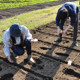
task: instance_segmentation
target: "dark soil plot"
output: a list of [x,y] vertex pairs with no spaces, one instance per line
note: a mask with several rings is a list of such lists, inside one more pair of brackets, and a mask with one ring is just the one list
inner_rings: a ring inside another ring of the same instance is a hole
[[[73,29],[70,29],[63,38],[62,42],[57,43],[53,41],[57,38],[58,38],[57,30],[55,22],[52,22],[44,26],[40,26],[39,28],[34,28],[36,29],[29,31],[32,33],[33,37],[33,38],[37,38],[39,41],[37,43],[33,43],[32,46],[32,54],[33,54],[32,56],[35,61],[35,63],[28,62],[24,62],[24,60],[27,56],[25,51],[25,54],[24,55],[19,57],[20,58],[15,59],[16,63],[12,64],[8,63],[7,59],[6,59],[4,54],[3,51],[3,45],[1,42],[0,47],[0,74],[1,80],[5,79],[5,78],[9,80],[10,79],[17,80],[15,79],[22,80],[79,80],[80,76],[79,78],[80,72],[80,32],[79,32],[80,30],[78,30],[78,35],[77,42],[79,43],[79,47],[76,47],[72,45],[73,33]],[[69,23],[69,19],[66,24],[65,22],[64,29],[70,24]],[[72,61],[72,65],[70,66],[67,64],[70,59]],[[79,27],[80,29],[80,24]],[[80,23],[80,20],[79,21]],[[10,75],[12,76],[9,76]],[[9,77],[6,77],[7,76]]]
[[[53,22],[49,23],[48,24],[44,26],[40,26],[39,28],[35,28],[34,30],[30,30],[31,34],[32,32],[33,38],[37,38],[38,40],[38,42],[37,43],[33,43],[32,46],[32,56],[35,61],[35,63],[27,62],[27,61],[26,57],[27,59],[26,51],[23,56],[19,56],[21,57],[15,59],[15,63],[12,64],[8,62],[5,55],[4,56],[3,47],[4,47],[3,43],[0,43],[0,80],[79,80],[80,78],[80,47],[80,24],[79,25],[78,32],[78,36],[77,41],[79,45],[79,47],[76,47],[72,45],[73,35],[73,29],[71,29],[66,33],[67,34],[63,36],[63,38],[62,42],[54,42],[55,39],[58,38],[57,30],[56,25],[54,20]],[[69,24],[69,21],[71,21],[68,19],[65,24],[64,26],[64,30]],[[70,59],[72,61],[72,65],[69,65],[67,64]],[[80,19],[79,18],[79,23],[80,23]]]

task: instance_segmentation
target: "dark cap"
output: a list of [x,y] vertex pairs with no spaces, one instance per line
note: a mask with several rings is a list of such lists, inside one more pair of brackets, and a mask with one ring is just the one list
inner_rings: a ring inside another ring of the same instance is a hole
[[13,24],[12,26],[11,24],[10,31],[10,35],[14,37],[18,37],[21,36],[22,32],[22,30],[21,25],[17,24]]

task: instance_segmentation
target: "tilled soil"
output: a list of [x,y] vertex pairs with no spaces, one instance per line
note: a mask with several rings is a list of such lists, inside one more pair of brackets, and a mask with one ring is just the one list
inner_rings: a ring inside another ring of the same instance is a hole
[[[78,34],[77,41],[79,45],[79,47],[76,47],[72,45],[73,37],[73,29],[71,29],[68,31],[67,31],[66,35],[63,36],[63,38],[62,42],[54,42],[55,39],[58,38],[57,30],[55,22],[56,21],[49,23],[48,24],[44,26],[40,26],[39,28],[35,28],[34,30],[30,30],[31,34],[32,32],[33,38],[37,38],[38,40],[38,42],[32,44],[32,56],[35,61],[35,63],[27,62],[27,61],[26,57],[27,59],[26,49],[24,55],[20,56],[21,57],[14,59],[12,56],[12,58],[15,62],[12,64],[8,62],[3,52],[3,43],[0,44],[0,80],[79,80],[80,78],[80,47],[80,25],[79,23]],[[67,20],[64,26],[64,29],[69,25],[70,21],[71,20]],[[69,65],[67,64],[70,59],[72,61],[72,65]],[[80,20],[79,21],[80,23]]]
[[[35,61],[35,63],[27,62],[27,54],[26,49],[24,55],[20,56],[18,57],[20,58],[15,58],[11,56],[14,61],[14,63],[12,64],[8,62],[5,55],[4,56],[3,47],[4,46],[3,43],[0,43],[0,80],[79,80],[80,78],[80,25],[79,23],[78,34],[77,41],[79,45],[79,47],[74,46],[72,45],[73,37],[73,28],[67,31],[66,35],[63,36],[63,38],[62,42],[54,42],[54,41],[57,37],[58,39],[57,28],[54,20],[53,22],[46,24],[48,25],[41,26],[38,28],[34,28],[36,29],[30,30],[31,34],[32,32],[33,38],[37,38],[38,40],[38,42],[33,43],[32,46],[32,57]],[[64,29],[69,25],[70,21],[69,19],[65,22]],[[72,65],[69,65],[67,64],[70,59],[72,61]],[[80,24],[80,20],[79,18],[79,22]],[[79,14],[80,16],[80,13]],[[12,51],[11,52],[12,54]]]

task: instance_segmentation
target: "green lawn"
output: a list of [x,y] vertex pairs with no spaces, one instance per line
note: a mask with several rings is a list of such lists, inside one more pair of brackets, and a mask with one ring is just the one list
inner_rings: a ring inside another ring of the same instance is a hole
[[0,10],[13,8],[20,7],[24,6],[37,4],[42,3],[54,1],[59,1],[57,0],[0,0]]

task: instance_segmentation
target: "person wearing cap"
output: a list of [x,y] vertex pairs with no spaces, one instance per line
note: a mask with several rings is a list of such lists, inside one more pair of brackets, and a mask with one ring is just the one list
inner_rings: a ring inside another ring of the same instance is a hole
[[[76,42],[78,29],[78,16],[79,10],[78,6],[74,3],[70,2],[67,2],[63,4],[58,10],[56,18],[56,23],[59,35],[59,38],[56,39],[55,42],[58,42],[62,41],[62,35],[64,35],[67,31],[68,30],[73,27],[74,27],[74,29],[73,34],[74,32],[73,39],[73,43],[72,44],[76,46],[78,46],[78,43]],[[63,32],[63,26],[65,22],[69,17],[71,18],[70,24]]]
[[32,47],[31,43],[35,42],[31,40],[33,40],[33,39],[31,34],[28,29],[29,28],[24,27],[26,26],[21,25],[14,23],[16,24],[11,25],[9,29],[8,29],[4,32],[3,37],[4,48],[4,52],[7,57],[9,62],[13,63],[13,61],[10,56],[10,49],[12,49],[13,53],[19,56],[23,55],[24,53],[24,48],[23,48],[25,45],[27,52],[28,56],[28,60],[34,62],[34,61],[31,56],[32,55],[31,48]]

